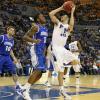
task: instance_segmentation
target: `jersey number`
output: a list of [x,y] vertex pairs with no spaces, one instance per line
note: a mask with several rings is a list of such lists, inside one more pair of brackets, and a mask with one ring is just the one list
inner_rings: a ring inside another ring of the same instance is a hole
[[11,47],[7,46],[6,47],[6,51],[8,51],[8,53],[11,49]]
[[61,36],[66,37],[66,34],[60,34]]
[[44,43],[46,43],[46,37],[44,37]]
[[66,37],[66,35],[67,29],[65,27],[64,29],[60,35],[64,37]]
[[75,48],[74,43],[72,46],[71,44],[71,49],[74,50],[75,50]]

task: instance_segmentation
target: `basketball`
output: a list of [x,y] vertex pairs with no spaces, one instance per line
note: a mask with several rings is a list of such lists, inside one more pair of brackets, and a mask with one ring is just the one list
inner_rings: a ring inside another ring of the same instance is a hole
[[64,3],[63,6],[64,10],[68,13],[71,13],[72,8],[74,5],[73,1],[68,1]]

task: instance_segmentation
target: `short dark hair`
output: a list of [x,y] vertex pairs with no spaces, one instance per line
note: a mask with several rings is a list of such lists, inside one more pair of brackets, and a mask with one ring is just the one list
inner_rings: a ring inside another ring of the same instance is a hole
[[40,14],[41,14],[41,12],[37,12],[34,17],[34,21],[37,22],[38,22],[37,19],[38,19]]
[[61,11],[63,12],[60,12],[60,16],[67,15],[69,14],[65,11]]

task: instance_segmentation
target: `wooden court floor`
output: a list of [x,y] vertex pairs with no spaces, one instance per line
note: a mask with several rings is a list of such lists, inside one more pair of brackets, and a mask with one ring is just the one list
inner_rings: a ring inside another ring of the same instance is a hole
[[[66,93],[67,93],[72,96],[72,100],[100,100],[100,77],[99,75],[95,76],[89,75],[91,76],[87,75],[89,76],[81,76],[80,79],[80,83],[78,86],[75,81],[75,76],[70,76],[70,78],[67,78],[65,82],[65,87]],[[61,96],[59,94],[59,90],[57,85],[58,83],[56,78],[53,78],[52,81],[53,86],[49,88],[44,85],[44,82],[45,84],[47,78],[47,74],[44,74],[42,78],[34,85],[32,87],[30,93],[33,100],[66,100]],[[23,100],[20,96],[16,94],[14,86],[14,84],[11,77],[0,77],[0,100]],[[25,84],[27,81],[28,77],[19,77],[19,80],[21,84]]]

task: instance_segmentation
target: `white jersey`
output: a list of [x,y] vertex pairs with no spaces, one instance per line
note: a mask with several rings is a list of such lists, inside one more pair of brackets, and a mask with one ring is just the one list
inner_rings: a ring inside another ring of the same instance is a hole
[[52,40],[52,45],[55,46],[59,46],[64,47],[68,38],[68,36],[71,34],[67,31],[69,30],[69,25],[67,24],[62,24],[60,21],[57,26],[56,24],[54,27],[54,28]]
[[[27,42],[29,46],[34,46],[35,44],[36,43]],[[33,34],[33,41],[35,39]]]
[[69,45],[70,52],[71,51],[75,51],[80,50],[78,48],[77,41],[73,41],[75,42],[71,42]]

